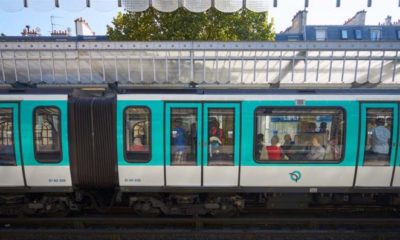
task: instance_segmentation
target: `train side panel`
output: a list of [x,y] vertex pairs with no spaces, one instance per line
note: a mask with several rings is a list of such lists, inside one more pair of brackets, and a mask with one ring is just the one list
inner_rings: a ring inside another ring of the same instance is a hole
[[[164,186],[164,146],[163,136],[164,134],[164,117],[163,119],[164,103],[161,101],[141,101],[119,100],[117,103],[117,142],[118,146],[117,150],[118,160],[119,183],[121,187],[133,187],[137,186],[146,187],[157,187]],[[150,158],[145,161],[136,161],[127,159],[126,150],[129,147],[126,142],[126,128],[127,127],[125,122],[126,112],[128,108],[144,108],[149,110],[150,114],[150,127],[151,131],[150,144]]]
[[[32,187],[72,187],[68,148],[67,95],[44,96],[38,95],[35,97],[21,101],[21,135],[22,149],[27,186]],[[50,153],[55,149],[46,149],[46,146],[59,146],[57,153],[60,155],[56,158],[52,158],[46,151]],[[45,160],[40,160],[38,147],[36,144],[44,147],[43,152]],[[46,113],[49,109],[56,111],[57,117]],[[39,108],[42,115],[38,114]]]
[[242,102],[243,118],[242,128],[247,130],[242,132],[243,136],[242,149],[242,160],[240,182],[240,186],[245,187],[280,187],[284,188],[303,187],[352,187],[355,175],[357,151],[358,139],[358,127],[359,103],[355,101],[309,101],[305,100],[302,106],[311,108],[315,107],[319,108],[324,107],[328,108],[335,107],[342,108],[345,112],[344,153],[343,160],[337,163],[299,162],[285,162],[281,161],[277,162],[270,161],[263,163],[257,162],[254,158],[253,154],[254,134],[255,130],[254,121],[255,110],[260,107],[274,107],[278,108],[287,107],[296,107],[296,101],[246,101]]
[[1,175],[0,187],[24,187],[25,183],[24,184],[23,168],[21,156],[20,145],[19,113],[19,104],[15,102],[13,103],[0,103],[1,121],[1,143],[2,147],[1,152],[0,177]]

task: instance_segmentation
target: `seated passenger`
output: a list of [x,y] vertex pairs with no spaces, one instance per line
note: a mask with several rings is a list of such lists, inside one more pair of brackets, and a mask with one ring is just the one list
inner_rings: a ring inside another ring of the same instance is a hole
[[325,134],[329,135],[329,130],[327,128],[327,123],[325,122],[321,122],[319,128],[319,133],[327,133]]
[[306,159],[304,160],[324,160],[325,154],[325,149],[321,144],[319,141],[318,137],[315,135],[314,135],[311,140],[311,147],[308,154],[306,155]]
[[291,138],[290,134],[286,134],[284,137],[284,143],[281,147],[283,154],[285,154],[290,160],[292,153],[293,155],[293,150],[292,150],[294,143]]
[[338,145],[337,144],[336,140],[333,138],[332,138],[327,145],[324,159],[330,161],[336,161],[340,159],[340,150]]
[[271,160],[281,160],[283,156],[282,151],[282,149],[277,145],[279,142],[279,137],[276,135],[274,135],[271,139],[271,146],[267,146],[266,148],[268,153],[268,159]]
[[129,151],[143,151],[145,150],[141,140],[139,137],[136,137],[134,140],[134,142],[132,146],[130,146]]
[[264,147],[265,146],[264,141],[264,135],[260,133],[260,134],[257,135],[256,142],[256,150],[255,155],[257,160],[260,160],[261,154]]

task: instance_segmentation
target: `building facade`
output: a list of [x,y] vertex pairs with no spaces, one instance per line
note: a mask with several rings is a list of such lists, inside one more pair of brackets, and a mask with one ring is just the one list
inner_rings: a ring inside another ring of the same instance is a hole
[[276,41],[400,41],[400,20],[393,22],[390,16],[387,17],[383,23],[376,25],[365,25],[366,11],[360,11],[354,16],[348,20],[342,25],[307,25],[307,10],[301,10],[292,18],[292,26],[288,27],[285,31],[276,34]]

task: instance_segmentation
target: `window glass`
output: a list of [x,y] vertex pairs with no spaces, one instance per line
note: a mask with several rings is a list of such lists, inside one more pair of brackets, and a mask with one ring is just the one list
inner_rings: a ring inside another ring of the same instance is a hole
[[358,40],[362,40],[362,31],[358,29],[356,30],[355,31],[355,39]]
[[130,107],[125,110],[124,119],[125,117],[125,146],[126,160],[129,162],[146,162],[150,160],[151,133],[150,120],[150,110],[145,107]]
[[60,119],[60,110],[55,107],[40,107],[35,110],[34,114],[35,118],[34,125],[34,133],[35,155],[36,159],[40,162],[58,162],[61,160]]
[[209,109],[208,118],[208,165],[234,165],[234,109]]
[[318,29],[320,30],[316,30],[316,40],[319,41],[325,41],[326,39],[326,30],[324,29]]
[[13,132],[13,124],[12,109],[0,109],[0,166],[15,166],[16,164],[14,151]]
[[347,40],[348,38],[348,31],[346,30],[341,30],[341,37],[343,40]]
[[400,40],[400,30],[397,30],[397,39]]
[[260,162],[271,161],[326,161],[330,162],[335,161],[341,161],[343,154],[344,120],[344,112],[340,109],[317,109],[301,108],[297,109],[291,108],[261,108],[256,110],[255,145],[254,144],[255,159]]
[[389,165],[390,163],[391,142],[392,138],[392,124],[393,114],[392,109],[367,109],[366,139],[364,165],[371,166],[382,166]]
[[381,39],[381,31],[379,30],[371,30],[371,39],[372,41],[376,41]]
[[197,129],[198,125],[197,120],[197,108],[186,108],[182,109],[178,108],[173,108],[175,109],[171,109],[171,124],[170,128],[171,130],[170,134],[171,140],[171,165],[196,165],[197,153]]

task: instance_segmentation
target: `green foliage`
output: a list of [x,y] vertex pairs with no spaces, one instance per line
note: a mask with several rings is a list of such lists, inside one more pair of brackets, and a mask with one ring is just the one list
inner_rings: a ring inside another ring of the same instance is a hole
[[224,13],[212,8],[205,12],[201,13],[194,13],[181,8],[171,13],[166,13],[160,12],[153,8],[150,8],[143,12],[133,12],[119,13],[113,20],[113,26],[107,26],[107,30],[110,40],[124,41],[124,40],[147,41],[159,41],[168,40],[172,41],[191,40],[224,41],[259,40],[259,41],[274,40],[275,35],[273,27],[273,22],[268,22],[268,13],[258,13],[252,12],[246,9],[233,13]]

